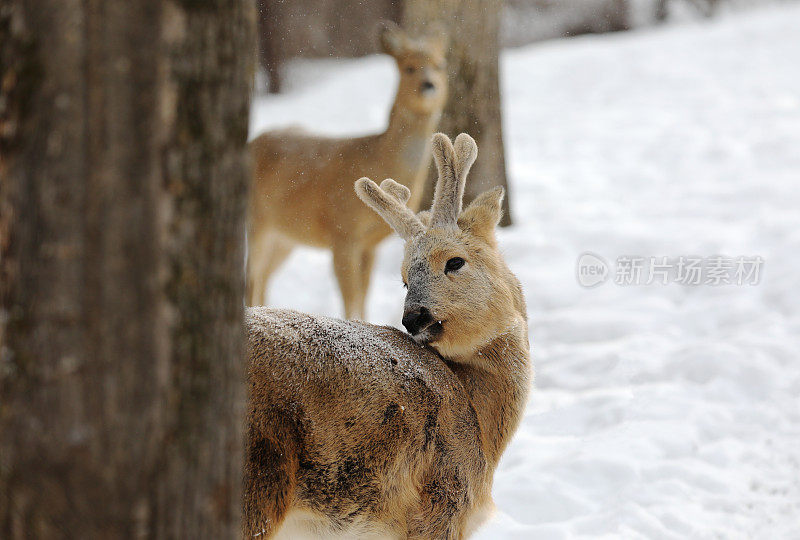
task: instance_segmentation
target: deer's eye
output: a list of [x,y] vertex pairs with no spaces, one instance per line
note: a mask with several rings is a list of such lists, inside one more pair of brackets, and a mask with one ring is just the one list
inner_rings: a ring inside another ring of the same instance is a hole
[[447,261],[445,268],[445,273],[458,270],[458,269],[462,268],[465,263],[464,259],[460,257],[453,257]]
[[414,66],[407,66],[405,69],[406,73],[411,74],[413,74],[415,71],[416,70]]

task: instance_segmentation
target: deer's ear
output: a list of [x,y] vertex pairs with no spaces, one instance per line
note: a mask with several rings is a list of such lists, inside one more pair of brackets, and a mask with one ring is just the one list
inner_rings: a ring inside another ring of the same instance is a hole
[[392,56],[397,56],[405,47],[407,37],[403,30],[394,23],[389,21],[382,21],[379,26],[379,40],[381,48],[383,52]]
[[502,202],[504,197],[505,191],[503,187],[499,186],[483,193],[473,200],[461,214],[458,219],[458,224],[459,228],[474,235],[485,239],[490,242],[494,242],[494,231],[502,216]]

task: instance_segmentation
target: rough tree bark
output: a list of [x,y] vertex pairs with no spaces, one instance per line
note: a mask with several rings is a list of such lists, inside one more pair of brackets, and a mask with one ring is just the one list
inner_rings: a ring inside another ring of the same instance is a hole
[[242,319],[244,202],[248,178],[245,148],[255,32],[252,0],[3,0],[0,11],[0,281],[0,538],[225,538],[239,533],[242,427],[244,402]]
[[[484,191],[498,185],[505,186],[507,195],[504,204],[504,217],[500,225],[511,225],[511,220],[503,143],[499,78],[499,34],[502,0],[404,0],[403,25],[412,32],[430,33],[444,30],[449,35],[450,47],[448,56],[449,86],[449,98],[438,129],[452,137],[464,131],[473,136],[479,146],[479,154],[465,191],[465,203]],[[431,201],[436,177],[433,167],[424,200]]]

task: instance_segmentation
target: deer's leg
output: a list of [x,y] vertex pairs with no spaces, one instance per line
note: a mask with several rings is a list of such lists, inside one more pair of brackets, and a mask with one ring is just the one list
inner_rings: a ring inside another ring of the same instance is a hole
[[425,516],[432,518],[430,522],[424,523],[419,523],[413,526],[407,531],[407,540],[422,540],[434,538],[446,540],[461,540],[466,537],[459,531],[454,522],[444,519],[440,516]]
[[297,481],[297,475],[299,460],[299,447],[291,429],[286,423],[281,421],[279,414],[271,414],[266,417],[274,420],[270,427],[255,425],[251,422],[247,438],[243,504],[244,516],[244,536],[250,538],[257,536],[261,538],[269,538],[279,530],[293,502]]
[[365,318],[366,310],[366,303],[375,257],[375,251],[374,247],[364,249],[361,253],[361,260],[359,268],[360,272],[360,278],[358,284],[359,288],[357,296],[355,301],[357,308],[360,313],[360,318]]
[[[464,529],[464,519],[470,503],[466,491],[466,485],[457,469],[447,467],[441,461],[436,465],[439,469],[424,477],[420,495],[420,508],[408,519],[408,530],[407,537],[414,540],[428,538],[433,538],[451,540],[461,540],[466,537]],[[447,456],[440,456],[441,460],[446,460]]]
[[266,295],[269,279],[290,254],[294,246],[291,241],[275,233],[265,233],[254,238],[248,245],[247,284],[247,306],[267,304]]
[[339,285],[343,300],[346,319],[363,319],[363,314],[362,284],[362,271],[360,267],[363,263],[363,248],[350,240],[346,239],[338,239],[333,246],[333,259],[334,271]]

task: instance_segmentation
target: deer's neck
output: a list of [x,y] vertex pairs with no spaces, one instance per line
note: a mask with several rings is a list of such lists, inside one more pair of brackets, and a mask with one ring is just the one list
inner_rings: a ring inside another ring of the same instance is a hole
[[454,362],[450,365],[469,395],[480,424],[483,450],[487,460],[494,468],[522,419],[530,388],[532,375],[526,324],[524,328],[517,328],[499,336],[479,350],[466,362]]
[[416,113],[401,103],[395,102],[392,107],[390,114],[388,127],[383,135],[386,140],[390,140],[395,143],[402,144],[421,136],[427,141],[437,126],[441,116],[441,110],[437,110],[429,113]]
[[412,198],[416,195],[421,197],[425,180],[427,175],[430,158],[429,140],[437,126],[441,115],[441,110],[427,114],[418,114],[399,104],[395,103],[391,111],[387,130],[380,136],[382,145],[386,150],[385,155],[392,155],[396,161],[393,168],[394,179],[406,185],[412,192]]

